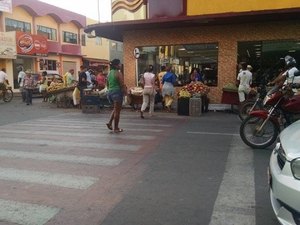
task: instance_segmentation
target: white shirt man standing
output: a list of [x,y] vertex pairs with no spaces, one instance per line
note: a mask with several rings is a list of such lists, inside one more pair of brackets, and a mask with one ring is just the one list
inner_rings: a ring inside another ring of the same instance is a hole
[[242,66],[242,70],[239,73],[237,79],[238,85],[239,83],[238,90],[239,100],[240,102],[244,102],[245,100],[245,95],[249,93],[251,89],[250,85],[252,84],[252,73],[248,70],[247,69],[247,65],[246,63],[242,63],[241,66]]
[[18,74],[18,78],[19,88],[20,91],[22,96],[22,100],[24,103],[26,99],[26,95],[25,92],[23,88],[24,79],[26,75],[26,73],[22,70],[24,70],[22,66],[21,69]]

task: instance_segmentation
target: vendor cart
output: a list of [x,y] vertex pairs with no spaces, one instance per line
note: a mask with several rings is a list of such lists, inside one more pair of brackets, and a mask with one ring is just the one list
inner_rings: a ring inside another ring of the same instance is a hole
[[143,101],[143,88],[139,87],[132,87],[134,88],[130,88],[127,96],[127,100],[129,105],[135,110],[137,110],[142,105]]
[[54,103],[56,103],[57,107],[60,108],[69,108],[73,107],[73,101],[72,94],[75,88],[73,85],[72,87],[68,87],[57,89],[52,91],[48,91],[47,93],[49,101],[49,102]]

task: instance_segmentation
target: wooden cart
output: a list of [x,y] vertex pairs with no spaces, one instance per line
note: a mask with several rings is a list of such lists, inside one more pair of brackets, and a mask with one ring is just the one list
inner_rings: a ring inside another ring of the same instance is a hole
[[75,88],[76,87],[65,87],[67,88],[63,88],[48,92],[47,93],[50,102],[55,103],[57,103],[56,104],[58,108],[69,108],[73,107],[73,99],[72,94]]

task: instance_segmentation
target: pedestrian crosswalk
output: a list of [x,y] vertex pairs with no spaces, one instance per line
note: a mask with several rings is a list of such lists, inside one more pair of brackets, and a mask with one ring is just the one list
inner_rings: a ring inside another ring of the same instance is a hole
[[[108,186],[107,182],[114,182],[112,177],[109,177],[108,173],[116,174],[120,176],[123,168],[127,168],[131,159],[137,157],[137,153],[158,137],[162,137],[168,130],[173,129],[173,125],[160,119],[132,121],[132,116],[123,116],[121,124],[125,131],[121,134],[115,134],[106,129],[105,123],[108,116],[90,115],[84,115],[80,113],[66,113],[48,117],[30,120],[2,126],[0,130],[0,179],[0,187],[12,188],[16,193],[25,186],[21,193],[27,193],[29,197],[24,196],[20,199],[8,193],[15,193],[10,190],[0,189],[0,220],[22,225],[32,225],[55,224],[51,222],[57,215],[71,209],[67,208],[68,204],[64,203],[65,199],[57,202],[48,200],[56,193],[68,193],[79,202],[93,186]],[[39,190],[38,196],[34,191]],[[61,220],[68,219],[61,216]],[[122,169],[116,171],[120,166]]]

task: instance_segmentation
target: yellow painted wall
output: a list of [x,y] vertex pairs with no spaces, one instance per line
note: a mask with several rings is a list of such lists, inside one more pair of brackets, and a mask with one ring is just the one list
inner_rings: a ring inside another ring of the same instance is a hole
[[244,1],[238,0],[210,0],[209,2],[206,0],[187,0],[187,15],[190,16],[201,15],[221,13],[240,12],[254,11],[267,10],[273,10],[284,9],[295,8],[300,7],[300,0],[248,0]]
[[[79,35],[79,30],[77,26],[73,23],[69,22],[71,23],[64,23],[60,25],[60,39],[62,44],[66,44],[66,43],[63,42],[63,33],[64,31],[73,33]],[[79,36],[77,36],[78,40],[79,41],[81,37]],[[72,43],[67,43],[67,44],[71,44]]]
[[54,19],[52,18],[54,17],[48,16],[45,16],[41,17],[37,17],[35,18],[35,22],[36,26],[39,25],[41,25],[49,28],[56,29],[57,33],[58,31],[58,25]]
[[3,20],[4,28],[5,30],[5,20],[4,18],[9,18],[20,21],[25,22],[27,22],[31,24],[31,31],[33,31],[32,23],[33,23],[32,17],[23,9],[19,7],[15,7],[14,9],[13,7],[13,12],[11,13],[3,13]]
[[[88,38],[86,34],[86,46],[82,46],[81,48],[82,50],[82,54],[89,58],[110,60],[109,59],[109,40],[104,38],[101,38],[101,45],[96,45],[97,40],[95,39],[97,38]],[[98,21],[91,19],[87,18],[86,23],[88,24],[86,25],[94,24],[98,23]]]

